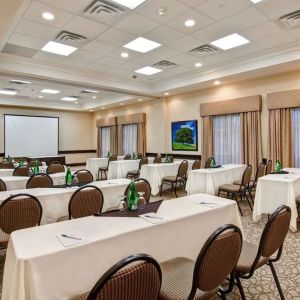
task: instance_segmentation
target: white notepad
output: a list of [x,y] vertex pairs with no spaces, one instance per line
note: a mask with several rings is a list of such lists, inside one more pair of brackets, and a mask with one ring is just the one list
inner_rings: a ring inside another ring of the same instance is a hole
[[[63,232],[65,233],[60,233],[56,234],[57,239],[58,239],[63,246],[64,247],[69,247],[73,246],[87,242],[87,240],[81,237],[83,236],[78,233]],[[66,236],[63,236],[64,235]]]

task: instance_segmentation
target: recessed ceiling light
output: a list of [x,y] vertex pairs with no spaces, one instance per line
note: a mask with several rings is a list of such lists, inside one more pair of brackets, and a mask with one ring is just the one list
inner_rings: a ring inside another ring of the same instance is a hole
[[163,70],[155,68],[148,66],[145,67],[137,70],[135,72],[140,74],[147,75],[153,75],[162,71]]
[[65,56],[68,56],[78,49],[78,48],[60,43],[49,41],[41,50],[43,51],[52,53]]
[[249,0],[252,2],[255,4],[256,4],[263,1],[264,0]]
[[123,46],[124,47],[138,52],[145,53],[146,53],[162,45],[158,43],[142,37],[139,37],[134,40]]
[[92,112],[95,111],[91,109],[88,111]]
[[214,85],[219,85],[220,83],[220,81],[219,80],[215,80],[214,83]]
[[165,15],[167,11],[168,10],[164,7],[162,7],[158,9],[158,15],[161,16]]
[[129,56],[130,55],[126,52],[122,52],[121,55],[122,58],[128,58]]
[[74,96],[68,96],[61,98],[61,100],[66,101],[73,101],[78,100],[78,97]]
[[125,103],[120,103],[121,106],[125,105],[123,104]]
[[42,15],[43,18],[47,20],[53,20],[55,17],[52,13],[48,12],[44,12]]
[[224,50],[226,50],[243,45],[248,43],[251,42],[242,36],[236,33],[229,35],[222,38],[209,43],[215,46]]
[[164,94],[165,96],[169,96],[169,92],[165,92]]
[[82,91],[85,93],[98,93],[98,91],[96,90],[86,89]]
[[43,98],[43,96],[42,95],[38,95],[38,98]]
[[202,67],[202,63],[198,62],[199,63],[195,63],[195,67],[200,68],[198,67]]
[[17,94],[17,90],[9,89],[0,89],[0,94],[7,95],[15,95]]
[[61,92],[59,90],[49,89],[44,89],[40,91],[42,92],[40,93],[53,94],[57,94]]
[[94,99],[98,98],[96,96],[92,96],[93,100]]
[[111,0],[114,2],[122,5],[131,9],[134,9],[140,5],[147,0]]
[[73,103],[77,104],[80,102],[77,101]]
[[193,27],[195,25],[195,21],[193,19],[189,19],[185,21],[184,24],[186,27]]
[[31,82],[29,81],[21,80],[14,79],[10,80],[10,83],[17,84],[31,84]]
[[144,100],[140,98],[140,99],[137,100],[141,102],[142,100]]
[[101,107],[101,109],[105,109],[105,107]]

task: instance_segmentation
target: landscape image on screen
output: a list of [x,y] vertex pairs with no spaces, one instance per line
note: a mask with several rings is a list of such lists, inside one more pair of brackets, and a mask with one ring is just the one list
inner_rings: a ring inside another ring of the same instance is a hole
[[198,144],[197,137],[198,139],[197,128],[197,120],[191,120],[189,121],[185,121],[173,122],[172,125],[172,150],[189,151],[197,151],[198,149]]

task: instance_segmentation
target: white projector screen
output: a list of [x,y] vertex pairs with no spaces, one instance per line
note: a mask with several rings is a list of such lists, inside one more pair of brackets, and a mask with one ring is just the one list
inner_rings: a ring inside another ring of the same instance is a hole
[[26,116],[18,115],[5,115],[4,124],[4,129],[5,139],[4,143],[5,149],[5,156],[17,157],[44,156],[54,156],[58,155],[59,127],[59,117]]

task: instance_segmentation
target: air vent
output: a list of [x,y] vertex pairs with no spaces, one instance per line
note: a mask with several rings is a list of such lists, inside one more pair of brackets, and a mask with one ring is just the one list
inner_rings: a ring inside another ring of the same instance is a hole
[[195,48],[189,51],[192,53],[197,53],[202,55],[215,53],[215,52],[219,51],[217,50],[219,49],[211,45],[208,44],[204,45],[203,45],[199,47]]
[[300,10],[298,10],[293,12],[292,12],[282,16],[278,19],[278,23],[285,28],[290,29],[290,28],[294,28],[300,26]]
[[56,37],[56,41],[59,42],[66,44],[69,44],[77,46],[81,45],[85,42],[87,41],[87,37],[84,36],[79,34],[74,33],[67,31],[61,31]]
[[177,66],[177,64],[166,60],[161,60],[163,61],[160,61],[152,65],[154,67],[159,67],[159,68],[164,70],[173,68],[173,67]]
[[125,13],[125,9],[121,7],[110,1],[104,0],[97,0],[91,3],[91,5],[87,7],[84,13],[85,16],[91,18],[95,19],[100,22],[107,24],[112,24],[115,20],[120,18]]

